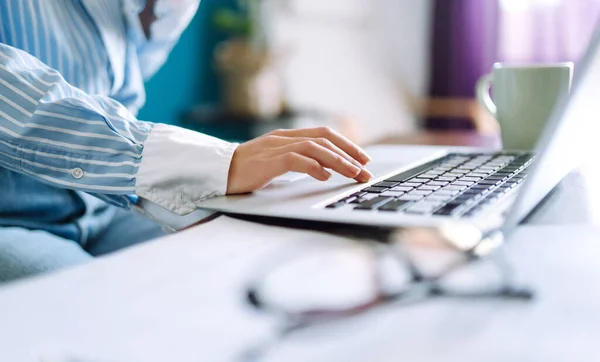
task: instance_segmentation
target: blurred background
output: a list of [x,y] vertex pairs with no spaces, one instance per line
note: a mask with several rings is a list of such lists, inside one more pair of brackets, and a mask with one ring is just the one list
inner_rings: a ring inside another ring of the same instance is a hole
[[494,61],[525,63],[579,61],[592,35],[600,10],[600,0],[202,0],[198,13],[178,43],[166,65],[147,85],[147,103],[139,115],[140,119],[179,125],[231,140],[242,141],[277,128],[326,125],[336,129],[362,144],[372,143],[395,134],[412,134],[421,130],[439,130],[468,129],[491,135],[498,133],[496,121],[479,106],[474,98],[474,88],[479,77],[490,72]]

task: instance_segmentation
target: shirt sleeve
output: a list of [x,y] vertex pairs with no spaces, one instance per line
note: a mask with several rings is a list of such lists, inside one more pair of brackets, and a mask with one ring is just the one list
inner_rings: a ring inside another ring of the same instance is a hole
[[145,79],[151,78],[164,63],[173,47],[189,24],[196,13],[199,6],[200,0],[157,0],[154,11],[156,18],[150,28],[150,37],[146,38],[139,19],[139,14],[146,2],[143,0],[129,0],[126,4],[125,11],[128,22],[128,31],[130,40],[135,44],[140,62],[142,73]]
[[138,195],[180,214],[192,211],[197,203],[208,197],[225,193],[229,166],[236,145],[198,133],[171,126],[139,121],[121,104],[108,97],[88,94],[68,84],[60,74],[27,53],[0,43],[0,166],[58,187],[88,192],[119,206],[130,206],[128,195]]

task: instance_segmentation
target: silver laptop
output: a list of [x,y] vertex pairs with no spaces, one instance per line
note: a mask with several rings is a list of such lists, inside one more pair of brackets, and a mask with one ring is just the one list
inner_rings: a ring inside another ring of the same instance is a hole
[[206,209],[236,214],[390,227],[418,226],[437,227],[450,220],[466,221],[484,230],[518,223],[569,173],[576,168],[583,155],[589,152],[596,124],[600,122],[600,32],[597,33],[575,75],[572,92],[558,104],[533,152],[493,152],[475,149],[422,146],[375,146],[367,149],[373,160],[368,168],[374,175],[373,181],[363,185],[336,175],[326,182],[320,182],[304,176],[289,176],[275,181],[263,189],[248,195],[218,197],[205,201],[200,206]]

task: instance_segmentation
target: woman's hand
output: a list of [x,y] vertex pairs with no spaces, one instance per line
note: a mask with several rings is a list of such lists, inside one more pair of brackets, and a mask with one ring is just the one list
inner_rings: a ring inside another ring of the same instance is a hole
[[358,146],[336,132],[326,127],[295,130],[278,130],[239,145],[234,154],[230,165],[227,190],[227,194],[235,194],[251,192],[261,188],[268,184],[271,180],[290,171],[305,173],[320,181],[328,180],[332,174],[325,169],[330,169],[342,175],[360,182],[367,182],[372,178],[372,174],[363,167],[370,161],[369,156]]

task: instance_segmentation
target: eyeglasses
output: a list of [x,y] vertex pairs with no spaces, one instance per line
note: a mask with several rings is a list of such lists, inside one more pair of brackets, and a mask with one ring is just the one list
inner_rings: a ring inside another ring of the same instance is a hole
[[415,256],[404,242],[354,240],[343,245],[318,246],[309,251],[305,250],[270,256],[257,270],[256,276],[246,289],[246,297],[248,304],[258,311],[270,313],[281,318],[282,324],[273,341],[251,348],[240,359],[245,362],[259,361],[276,344],[298,331],[311,327],[358,315],[385,305],[409,305],[437,298],[474,299],[497,299],[529,301],[535,296],[532,290],[515,286],[512,269],[502,250],[494,250],[494,254],[482,258],[482,250],[489,255],[494,234],[481,236],[479,243],[473,243],[466,249],[453,249],[453,258],[447,258],[447,254],[437,260],[429,260],[429,266],[417,264]]

